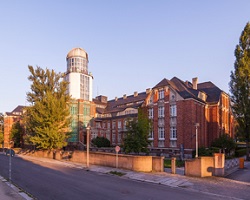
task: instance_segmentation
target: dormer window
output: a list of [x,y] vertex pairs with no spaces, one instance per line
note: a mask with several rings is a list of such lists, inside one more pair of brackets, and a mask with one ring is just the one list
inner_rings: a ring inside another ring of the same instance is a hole
[[153,102],[153,95],[151,95],[149,99],[149,104],[152,104]]
[[164,99],[164,90],[162,89],[160,90],[159,91],[159,99]]

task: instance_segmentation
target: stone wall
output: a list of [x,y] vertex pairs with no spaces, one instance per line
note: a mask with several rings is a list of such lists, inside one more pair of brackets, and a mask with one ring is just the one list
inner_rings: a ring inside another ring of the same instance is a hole
[[202,177],[217,176],[224,176],[224,171],[225,155],[220,153],[216,153],[213,157],[199,157],[192,160],[187,160],[185,163],[185,175],[190,176]]
[[[129,169],[127,170],[146,172],[163,172],[164,170],[164,160],[163,162],[164,157],[148,156],[126,155],[122,154],[118,154],[118,168]],[[72,162],[81,163],[86,163],[86,152],[84,151],[59,151],[55,152],[49,151],[25,151],[23,150],[16,153],[25,154],[31,156],[33,156],[53,159],[60,160],[67,160]],[[106,166],[111,167],[116,167],[116,154],[111,153],[99,152],[90,152],[89,157],[89,164],[96,165]]]

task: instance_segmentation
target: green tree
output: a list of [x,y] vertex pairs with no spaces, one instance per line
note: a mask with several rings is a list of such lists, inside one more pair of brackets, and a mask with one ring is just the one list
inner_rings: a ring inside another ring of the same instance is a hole
[[236,148],[236,144],[233,138],[232,138],[227,134],[222,134],[220,137],[215,139],[212,143],[212,147],[216,147],[222,149],[227,154],[229,154],[231,151],[232,150]]
[[67,144],[68,133],[68,129],[70,122],[70,116],[69,109],[67,105],[71,97],[66,93],[68,82],[64,81],[64,74],[57,73],[53,70],[44,70],[38,66],[35,70],[32,66],[28,66],[31,75],[27,78],[32,82],[31,87],[31,92],[27,92],[27,99],[32,105],[26,109],[26,113],[25,117],[26,125],[28,136],[28,140],[38,148],[52,150],[61,148]]
[[236,47],[235,51],[235,55],[236,59],[234,65],[234,71],[231,72],[230,90],[231,94],[232,104],[233,111],[238,124],[240,133],[245,139],[247,146],[247,160],[249,160],[250,126],[250,23],[248,22],[245,27],[240,36],[239,43]]
[[143,152],[148,153],[148,146],[150,145],[151,141],[148,140],[150,129],[151,131],[151,122],[148,118],[148,116],[146,110],[142,108],[138,108],[138,119],[129,120],[127,126],[127,130],[125,138],[123,142],[124,142],[124,151],[127,153],[138,153]]
[[21,125],[19,121],[15,122],[12,126],[11,133],[11,139],[14,143],[14,147],[21,147],[22,145],[23,135],[24,131],[22,126]]
[[0,113],[0,145],[2,145],[4,141],[4,117],[3,113]]

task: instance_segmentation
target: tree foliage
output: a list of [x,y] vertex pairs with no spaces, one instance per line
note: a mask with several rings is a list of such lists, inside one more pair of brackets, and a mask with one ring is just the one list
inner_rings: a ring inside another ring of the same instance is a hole
[[238,130],[245,139],[247,143],[247,158],[249,161],[249,153],[250,131],[250,23],[247,23],[239,39],[239,43],[236,47],[235,52],[235,57],[236,59],[234,65],[234,71],[231,72],[231,78],[230,85],[231,97],[233,105],[232,106],[238,126]]
[[4,134],[3,136],[4,132],[4,117],[2,113],[0,113],[0,145],[3,143],[4,139]]
[[11,132],[11,136],[10,138],[14,143],[14,147],[21,147],[22,145],[22,140],[24,132],[24,130],[19,121],[15,122],[12,126]]
[[216,147],[222,149],[223,152],[224,150],[226,154],[230,153],[230,151],[236,148],[236,144],[234,140],[227,134],[222,134],[220,137],[215,139],[212,143],[212,147]]
[[91,142],[96,146],[99,148],[102,147],[110,147],[110,142],[107,138],[103,137],[99,137],[97,136],[96,138],[92,139],[92,141]]
[[141,108],[139,109],[138,110],[138,119],[128,120],[126,136],[123,142],[124,142],[124,151],[127,153],[138,153],[143,152],[148,153],[148,146],[150,145],[151,141],[148,140],[150,129],[151,131],[151,122],[148,118],[148,116],[145,110]]
[[31,87],[31,92],[27,92],[27,99],[32,105],[26,109],[26,123],[28,136],[28,140],[38,148],[51,150],[61,148],[67,144],[66,140],[68,136],[68,129],[70,121],[70,115],[67,103],[70,99],[70,96],[66,92],[68,83],[63,80],[65,74],[57,73],[53,70],[44,70],[38,66],[35,70],[32,66],[28,66],[31,75],[27,78],[32,82]]

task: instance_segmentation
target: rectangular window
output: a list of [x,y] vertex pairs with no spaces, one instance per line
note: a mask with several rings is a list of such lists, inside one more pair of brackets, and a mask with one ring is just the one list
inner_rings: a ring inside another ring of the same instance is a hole
[[148,103],[151,104],[153,103],[153,96],[154,95],[150,96],[149,101]]
[[106,124],[107,123],[103,122],[103,128],[106,128]]
[[159,90],[159,99],[164,99],[164,90]]
[[122,142],[121,141],[121,134],[119,132],[118,137],[118,143]]
[[177,112],[176,105],[171,105],[170,108],[170,116],[174,117],[177,116]]
[[126,119],[123,123],[123,130],[126,131],[127,129],[127,123]]
[[149,108],[148,112],[149,116],[149,119],[152,119],[153,117],[153,108]]
[[121,129],[121,121],[118,121],[118,129]]
[[177,132],[176,127],[171,127],[170,130],[170,139],[173,140],[173,139],[176,140],[177,138]]
[[113,134],[112,135],[112,143],[115,144],[116,140],[115,136],[117,135]]
[[153,139],[154,138],[153,134],[153,130],[152,129],[149,133],[149,139]]
[[70,108],[70,111],[72,115],[77,114],[77,107],[73,106]]
[[158,117],[164,117],[164,107],[162,106],[161,105],[158,109]]
[[110,129],[110,122],[107,123],[107,128]]
[[100,122],[97,122],[96,124],[96,128],[101,128]]
[[158,135],[159,139],[165,139],[165,134],[164,127],[158,127]]
[[112,121],[112,129],[115,129],[116,127],[116,121]]

